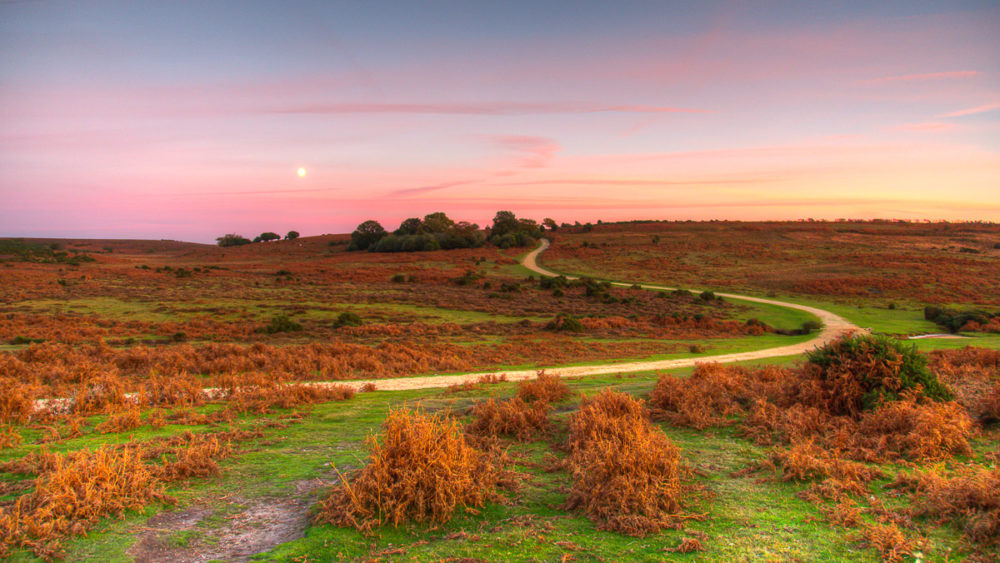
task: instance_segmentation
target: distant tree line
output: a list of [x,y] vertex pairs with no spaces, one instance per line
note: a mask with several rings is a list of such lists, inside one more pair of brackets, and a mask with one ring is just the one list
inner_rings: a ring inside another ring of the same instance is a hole
[[[216,238],[217,245],[221,247],[229,247],[240,246],[255,243],[275,241],[283,238],[275,232],[263,232],[252,240],[246,238],[238,234],[232,233]],[[299,232],[292,230],[285,235],[285,240],[293,240],[299,238]]]
[[[442,212],[428,214],[422,219],[414,217],[404,220],[396,230],[389,234],[377,221],[369,220],[361,223],[351,235],[351,242],[347,250],[367,250],[373,252],[406,252],[481,247],[488,243],[503,248],[519,246],[533,246],[542,235],[544,227],[531,219],[518,218],[511,211],[498,211],[491,226],[484,231],[476,224],[463,221],[455,222]],[[554,220],[546,219],[543,225],[549,225],[552,230],[556,229]]]

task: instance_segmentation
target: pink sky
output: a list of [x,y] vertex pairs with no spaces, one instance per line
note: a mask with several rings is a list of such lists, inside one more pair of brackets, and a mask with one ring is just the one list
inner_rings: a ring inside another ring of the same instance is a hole
[[680,9],[663,3],[637,3],[615,11],[602,4],[479,6],[430,3],[419,12],[393,4],[366,7],[328,2],[222,6],[115,3],[94,10],[76,3],[0,3],[0,236],[77,236],[111,238],[166,238],[209,242],[222,233],[299,230],[303,235],[348,231],[370,217],[393,229],[403,218],[439,211],[485,225],[498,209],[555,220],[893,218],[1000,221],[1000,10],[995,3],[889,3],[869,10],[791,3],[755,9],[734,2]]

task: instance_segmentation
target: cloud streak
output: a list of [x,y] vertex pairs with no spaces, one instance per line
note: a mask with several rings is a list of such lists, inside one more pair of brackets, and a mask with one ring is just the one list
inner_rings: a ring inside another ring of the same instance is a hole
[[891,76],[873,79],[866,81],[867,83],[876,84],[921,81],[949,79],[960,79],[976,77],[981,74],[979,71],[967,70],[955,71],[931,73],[923,73]]
[[986,104],[953,112],[940,115],[939,117],[946,118],[952,118],[983,113],[1000,109],[1000,102],[995,102],[997,103]]
[[272,113],[285,114],[395,114],[456,115],[489,115],[504,116],[527,115],[613,113],[650,114],[684,113],[695,114],[711,114],[717,111],[707,109],[649,105],[615,105],[569,102],[535,103],[511,102],[425,103],[347,103],[301,105],[272,109]]

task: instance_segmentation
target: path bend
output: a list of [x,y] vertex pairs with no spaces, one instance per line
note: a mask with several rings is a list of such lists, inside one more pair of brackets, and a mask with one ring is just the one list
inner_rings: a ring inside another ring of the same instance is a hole
[[[814,307],[771,299],[715,292],[718,297],[779,306],[808,312],[818,317],[823,322],[823,327],[816,337],[805,342],[753,351],[681,359],[620,362],[581,366],[559,366],[521,370],[497,370],[457,375],[446,375],[336,382],[358,388],[371,382],[379,390],[401,390],[446,387],[475,381],[486,375],[505,375],[508,381],[517,381],[535,378],[540,370],[565,377],[576,377],[660,370],[693,366],[697,363],[713,362],[728,363],[801,354],[832,341],[849,332],[861,331],[859,327],[834,313]],[[553,277],[560,275],[544,268],[538,264],[538,256],[550,246],[549,240],[543,239],[540,244],[520,261],[523,266],[538,274]],[[645,284],[639,284],[643,289],[660,290],[675,290],[671,287]],[[616,286],[631,287],[632,283],[612,282]],[[569,279],[578,279],[573,276],[565,276]]]

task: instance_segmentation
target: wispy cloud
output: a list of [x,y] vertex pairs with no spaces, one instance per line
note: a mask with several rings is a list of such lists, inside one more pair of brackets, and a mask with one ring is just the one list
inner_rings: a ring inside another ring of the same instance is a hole
[[983,113],[1000,109],[1000,102],[987,104],[943,114],[937,117],[947,118],[951,118]]
[[962,71],[954,71],[930,73],[924,73],[901,75],[884,77],[867,80],[866,82],[872,84],[901,82],[922,81],[948,79],[956,79],[971,78],[982,74],[978,71],[970,70],[964,70]]
[[473,181],[465,180],[463,181],[459,181],[447,182],[423,186],[411,188],[400,189],[389,193],[390,196],[404,197],[411,196],[420,195],[445,189],[469,184]]
[[715,111],[706,109],[648,105],[615,105],[569,102],[537,103],[507,102],[493,102],[479,103],[342,103],[299,105],[273,109],[273,113],[329,114],[424,114],[447,115],[502,115],[571,114],[602,113],[624,113],[647,114],[680,113],[715,113]]
[[561,179],[533,180],[501,183],[497,185],[510,186],[558,185],[616,186],[702,186],[773,183],[781,180],[778,178],[741,178],[696,179],[686,180],[649,179],[625,179],[615,178],[611,179],[593,178],[563,178]]
[[555,156],[561,147],[555,140],[545,137],[517,135],[513,136],[496,136],[491,139],[503,149],[516,152],[519,159],[518,165],[525,168],[541,168],[546,166]]
[[950,123],[938,121],[931,121],[929,122],[907,123],[891,127],[891,130],[905,132],[940,132],[954,129],[958,126],[953,123]]

